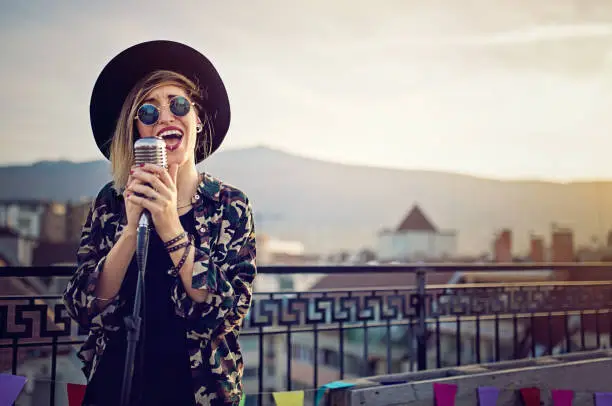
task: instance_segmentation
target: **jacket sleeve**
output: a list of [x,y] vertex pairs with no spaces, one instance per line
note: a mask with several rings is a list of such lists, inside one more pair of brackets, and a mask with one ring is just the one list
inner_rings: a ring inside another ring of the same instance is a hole
[[70,317],[76,321],[79,326],[86,330],[94,330],[99,329],[116,330],[118,325],[115,314],[121,303],[119,296],[114,297],[101,312],[96,303],[95,291],[100,274],[103,269],[106,257],[114,242],[114,235],[105,235],[114,229],[111,219],[116,218],[98,198],[92,204],[82,230],[80,244],[77,253],[77,269],[69,281],[63,293],[63,302]]
[[251,306],[254,280],[257,273],[256,260],[256,242],[253,215],[250,203],[246,200],[230,204],[228,217],[237,219],[226,224],[227,219],[222,219],[222,235],[229,236],[227,242],[220,241],[226,246],[226,255],[222,261],[214,261],[215,253],[208,255],[200,249],[196,249],[192,285],[194,289],[206,289],[209,293],[204,303],[193,302],[186,292],[180,279],[176,278],[173,297],[175,301],[177,314],[189,320],[191,333],[201,338],[209,339],[213,336],[224,335],[241,325]]

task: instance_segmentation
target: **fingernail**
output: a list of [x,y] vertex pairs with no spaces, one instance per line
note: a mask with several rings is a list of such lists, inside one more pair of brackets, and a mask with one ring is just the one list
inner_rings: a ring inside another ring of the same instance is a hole
[[132,170],[130,170],[130,174],[133,174],[135,172]]

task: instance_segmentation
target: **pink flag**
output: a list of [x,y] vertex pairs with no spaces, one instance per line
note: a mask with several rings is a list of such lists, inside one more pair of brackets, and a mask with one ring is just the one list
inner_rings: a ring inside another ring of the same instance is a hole
[[84,398],[85,393],[86,385],[67,383],[67,392],[68,396],[69,406],[81,406]]
[[433,386],[436,406],[455,406],[455,399],[457,391],[457,385],[452,384],[434,383]]
[[572,403],[574,394],[572,390],[562,390],[556,389],[551,391],[552,394],[553,406],[572,406]]
[[537,388],[522,388],[520,390],[524,404],[524,406],[540,406],[540,390]]
[[478,401],[479,399],[478,406],[494,406],[496,405],[499,393],[499,389],[495,387],[478,387]]

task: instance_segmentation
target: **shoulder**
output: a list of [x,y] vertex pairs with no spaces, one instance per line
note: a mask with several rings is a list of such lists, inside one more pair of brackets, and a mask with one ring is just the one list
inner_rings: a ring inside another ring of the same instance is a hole
[[91,203],[91,211],[93,216],[106,218],[113,215],[118,215],[121,211],[121,203],[123,198],[116,190],[112,181],[104,185],[99,191]]
[[224,205],[241,204],[251,207],[251,201],[245,192],[239,188],[231,184],[204,172],[203,179],[200,185],[200,191],[208,198],[218,202]]

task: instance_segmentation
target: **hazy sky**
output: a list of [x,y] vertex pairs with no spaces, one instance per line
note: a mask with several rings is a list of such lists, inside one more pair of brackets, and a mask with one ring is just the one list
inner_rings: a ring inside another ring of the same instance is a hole
[[227,83],[234,119],[224,149],[265,145],[303,155],[341,162],[408,168],[448,170],[500,178],[532,177],[563,180],[582,178],[612,178],[612,31],[612,6],[609,1],[443,0],[360,1],[356,0],[260,1],[188,1],[150,1],[56,2],[32,1],[5,1],[0,18],[0,87],[6,93],[0,100],[0,116],[3,125],[0,164],[27,163],[44,159],[101,160],[91,135],[88,115],[89,99],[94,81],[105,63],[124,48],[139,42],[154,39],[171,39],[189,43],[210,57]]

